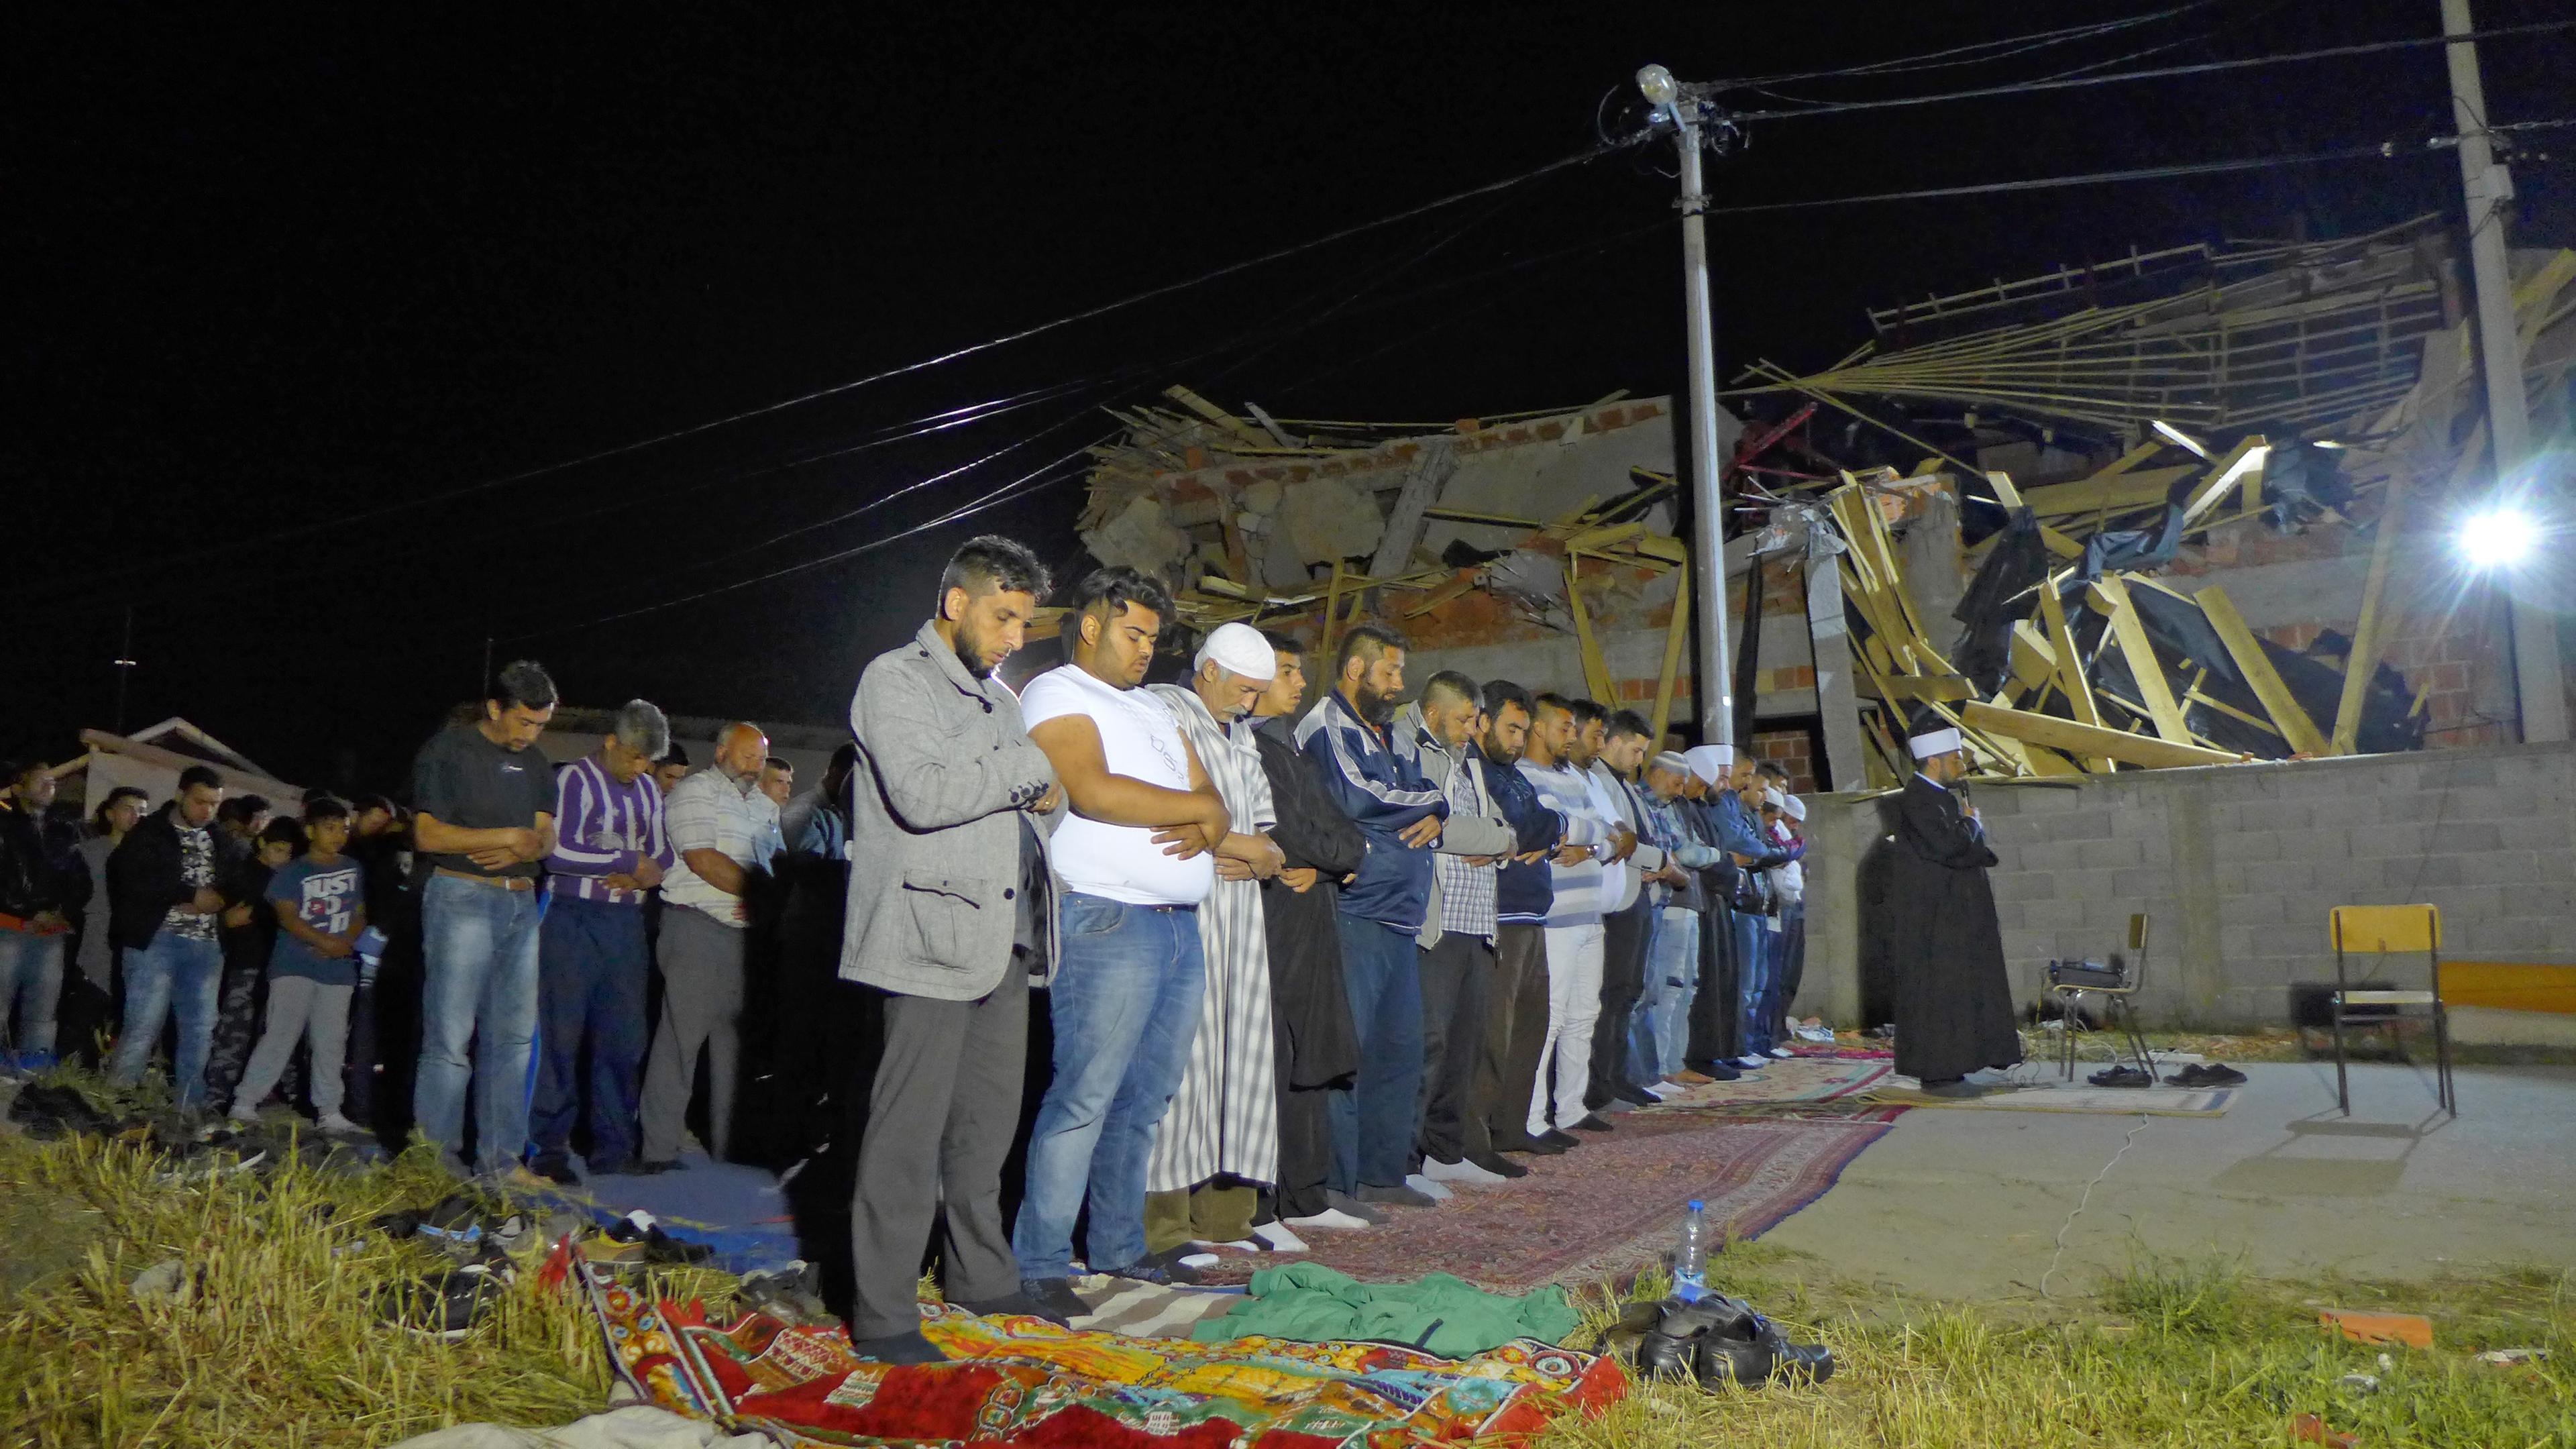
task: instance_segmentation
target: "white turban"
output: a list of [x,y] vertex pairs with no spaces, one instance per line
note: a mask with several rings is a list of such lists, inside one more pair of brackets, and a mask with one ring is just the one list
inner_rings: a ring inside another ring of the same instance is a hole
[[1732,747],[1720,744],[1704,744],[1685,751],[1684,756],[1692,773],[1707,784],[1719,783],[1728,768],[1733,764],[1734,754]]
[[1963,750],[1963,736],[1957,728],[1945,727],[1910,736],[1909,746],[1912,757],[1919,761]]
[[1276,671],[1276,653],[1258,629],[1239,622],[1220,624],[1206,636],[1195,658],[1194,669],[1202,669],[1212,660],[1241,679],[1266,683],[1274,678]]
[[1794,795],[1787,795],[1782,808],[1791,820],[1802,822],[1806,819],[1807,809],[1800,798]]

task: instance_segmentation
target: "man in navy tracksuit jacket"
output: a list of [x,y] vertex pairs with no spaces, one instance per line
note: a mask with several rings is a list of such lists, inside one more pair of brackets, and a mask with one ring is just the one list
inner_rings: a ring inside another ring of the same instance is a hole
[[1340,643],[1333,689],[1299,722],[1294,737],[1335,801],[1366,836],[1367,851],[1357,876],[1341,890],[1337,921],[1346,987],[1361,1051],[1355,1088],[1334,1093],[1332,1105],[1333,1160],[1327,1200],[1346,1213],[1369,1202],[1427,1206],[1435,1200],[1404,1184],[1411,1167],[1424,1057],[1420,987],[1414,938],[1425,916],[1434,868],[1432,851],[1448,812],[1445,794],[1417,766],[1391,749],[1385,726],[1403,689],[1404,643],[1398,635],[1376,626],[1359,626]]
[[1488,991],[1488,1017],[1468,1132],[1469,1161],[1509,1176],[1526,1172],[1516,1165],[1498,1166],[1494,1154],[1504,1152],[1555,1154],[1563,1149],[1530,1137],[1526,1120],[1545,1041],[1548,1016],[1548,978],[1543,929],[1553,902],[1552,874],[1544,855],[1564,839],[1566,820],[1544,805],[1535,786],[1517,769],[1532,716],[1527,692],[1511,681],[1492,681],[1484,688],[1485,730],[1477,745],[1497,808],[1516,833],[1520,853],[1502,863],[1497,882],[1496,976]]

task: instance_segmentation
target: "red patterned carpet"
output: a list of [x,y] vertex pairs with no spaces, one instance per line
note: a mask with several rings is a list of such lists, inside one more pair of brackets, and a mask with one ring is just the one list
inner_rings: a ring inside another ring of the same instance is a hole
[[[1689,1200],[1701,1199],[1729,1237],[1754,1238],[1823,1194],[1860,1152],[1888,1130],[1896,1112],[1883,1108],[1855,1108],[1834,1116],[1717,1117],[1678,1112],[1632,1113],[1616,1118],[1616,1130],[1562,1156],[1516,1158],[1532,1167],[1529,1177],[1493,1187],[1457,1186],[1455,1200],[1432,1209],[1391,1209],[1396,1221],[1360,1232],[1306,1232],[1312,1259],[1367,1281],[1411,1280],[1433,1271],[1449,1272],[1494,1292],[1522,1293],[1551,1282],[1582,1286],[1662,1261]],[[1208,1273],[1210,1282],[1240,1283],[1275,1256],[1229,1255]]]

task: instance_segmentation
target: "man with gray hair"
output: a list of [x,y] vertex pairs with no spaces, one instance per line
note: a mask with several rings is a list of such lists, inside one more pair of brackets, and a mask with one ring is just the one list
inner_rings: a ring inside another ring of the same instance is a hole
[[552,897],[540,929],[540,1018],[529,1166],[537,1174],[567,1186],[579,1183],[570,1160],[570,1134],[582,1114],[583,1086],[578,1065],[585,1040],[590,1045],[588,1168],[595,1173],[624,1172],[634,1161],[639,1079],[646,1043],[646,995],[650,958],[644,919],[646,899],[676,859],[664,826],[662,793],[651,777],[653,765],[670,747],[668,722],[658,707],[640,698],[623,705],[598,750],[557,771],[556,846],[547,858]]

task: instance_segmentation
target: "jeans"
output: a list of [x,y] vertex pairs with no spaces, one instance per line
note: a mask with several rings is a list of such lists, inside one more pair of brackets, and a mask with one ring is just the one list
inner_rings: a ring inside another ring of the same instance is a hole
[[1689,1013],[1698,989],[1700,916],[1696,911],[1669,907],[1659,911],[1650,946],[1645,998],[1640,1005],[1640,1049],[1642,1058],[1665,1078],[1685,1068],[1684,1055],[1689,1032]]
[[[0,927],[0,1045],[24,1054],[51,1053],[55,1044],[57,1003],[61,994],[66,934],[42,935]],[[18,1024],[14,1035],[9,1029],[13,1003]]]
[[1095,1271],[1128,1266],[1145,1258],[1144,1203],[1152,1137],[1179,1084],[1197,1028],[1205,986],[1204,958],[1196,915],[1189,909],[1132,905],[1068,891],[1059,905],[1059,958],[1052,986],[1053,1075],[1034,1122],[1025,1158],[1026,1186],[1011,1240],[1023,1279],[1070,1277],[1074,1221],[1087,1202],[1090,1211],[1085,1260]]
[[529,1074],[537,1012],[539,924],[545,908],[542,892],[513,890],[433,873],[424,884],[421,901],[424,961],[422,1045],[414,1091],[414,1116],[419,1131],[448,1152],[461,1154],[468,1081],[476,1086],[476,1170],[502,1172],[517,1161],[527,1138]]
[[311,1047],[311,1098],[317,1116],[337,1115],[343,1105],[343,1069],[349,1006],[356,989],[353,984],[327,984],[306,976],[282,975],[270,977],[264,1031],[248,1060],[233,1103],[235,1112],[253,1111],[277,1085],[299,1040]]
[[[1569,1127],[1589,1114],[1585,1103],[1593,1029],[1600,1013],[1605,943],[1605,927],[1595,923],[1545,928],[1549,981],[1549,1009],[1545,1043],[1540,1054],[1541,1068],[1533,1087],[1526,1128],[1534,1138],[1555,1127]],[[1552,1103],[1547,1062],[1551,1050],[1554,1058]]]
[[111,1071],[120,1084],[138,1080],[150,1058],[166,1017],[176,1014],[177,1040],[174,1076],[179,1105],[193,1108],[205,1099],[204,1071],[209,1053],[223,966],[222,953],[216,940],[186,937],[166,928],[156,933],[149,947],[124,951],[125,993],[123,1025]]
[[590,1139],[585,1161],[593,1173],[618,1172],[634,1159],[641,1071],[646,1043],[645,995],[650,963],[641,905],[600,902],[565,896],[550,901],[539,934],[541,1026],[537,1054],[537,1089],[529,1127],[534,1149],[540,1157],[565,1155],[584,1100],[578,1061],[586,1039],[592,1056],[588,1087]]
[[1778,939],[1768,928],[1767,918],[1751,912],[1737,912],[1734,917],[1739,966],[1738,987],[1738,1027],[1741,1055],[1760,1056],[1773,1045],[1770,1015],[1771,987],[1777,965],[1773,943]]
[[1424,1058],[1423,1015],[1418,956],[1412,933],[1341,913],[1336,917],[1343,958],[1343,977],[1359,1048],[1359,1068],[1352,1088],[1333,1091],[1330,1108],[1333,1148],[1332,1189],[1355,1195],[1360,1186],[1398,1187],[1412,1170]]

